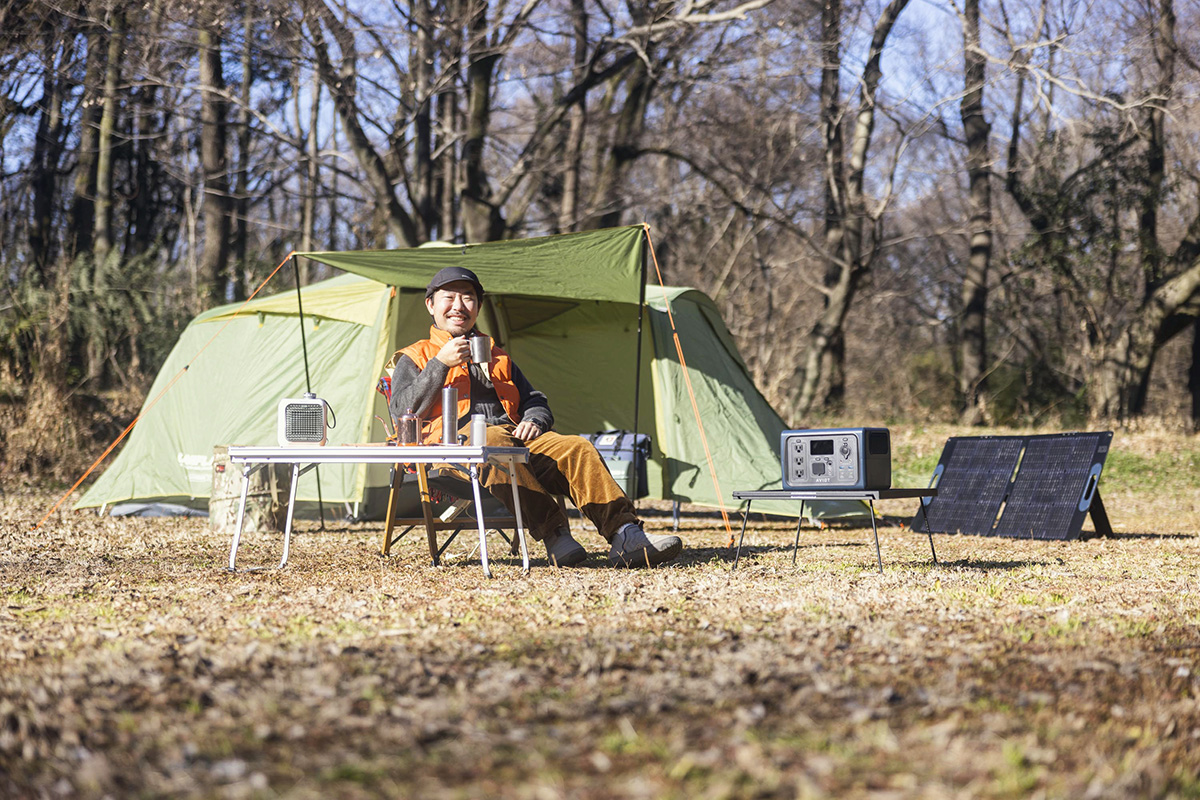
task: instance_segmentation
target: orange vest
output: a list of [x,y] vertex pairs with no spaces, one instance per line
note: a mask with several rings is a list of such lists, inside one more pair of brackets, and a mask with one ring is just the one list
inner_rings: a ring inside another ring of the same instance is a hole
[[[496,394],[506,412],[514,424],[520,421],[519,409],[520,395],[513,381],[513,364],[507,353],[493,343],[489,370]],[[421,371],[451,338],[447,332],[431,326],[429,339],[419,341],[400,350],[397,355],[402,354],[410,358]],[[456,421],[470,412],[470,381],[467,365],[461,364],[449,368],[444,385],[456,388],[458,395]],[[425,413],[426,418],[423,424],[424,441],[429,442],[440,441],[442,429],[442,413],[440,392]]]

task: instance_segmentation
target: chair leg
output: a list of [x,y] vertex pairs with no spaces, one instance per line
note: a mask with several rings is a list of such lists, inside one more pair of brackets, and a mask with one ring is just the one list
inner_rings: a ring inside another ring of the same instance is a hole
[[391,487],[389,491],[386,515],[385,529],[381,549],[381,555],[388,556],[393,542],[392,535],[395,525],[395,512],[399,491],[403,481],[402,465],[396,463],[393,467]]

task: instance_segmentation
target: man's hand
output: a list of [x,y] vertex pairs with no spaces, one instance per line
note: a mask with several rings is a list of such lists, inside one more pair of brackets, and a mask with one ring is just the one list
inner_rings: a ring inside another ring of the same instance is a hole
[[448,367],[452,367],[464,363],[469,360],[470,352],[468,337],[464,335],[452,338],[439,351],[436,358]]
[[542,429],[537,425],[530,421],[522,421],[517,425],[512,434],[513,437],[526,442],[533,440],[543,433]]

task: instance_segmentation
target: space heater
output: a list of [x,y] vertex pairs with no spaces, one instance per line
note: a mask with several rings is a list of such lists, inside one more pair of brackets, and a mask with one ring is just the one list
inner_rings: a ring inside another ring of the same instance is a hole
[[278,407],[277,428],[279,446],[309,446],[326,444],[329,408],[325,400],[318,398],[314,393],[308,392],[300,399],[282,399]]

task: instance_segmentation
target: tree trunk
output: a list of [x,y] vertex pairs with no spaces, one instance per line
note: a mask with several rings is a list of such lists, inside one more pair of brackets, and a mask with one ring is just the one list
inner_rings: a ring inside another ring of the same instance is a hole
[[[558,232],[576,231],[579,220],[579,209],[581,160],[586,128],[586,98],[573,105],[569,113],[569,125],[563,159],[564,167],[562,195],[558,219]],[[581,76],[586,68],[588,53],[588,15],[584,0],[571,0],[571,13],[574,35],[574,53],[573,62],[576,76]]]
[[[1142,195],[1137,234],[1146,294],[1153,292],[1164,278],[1164,256],[1159,242],[1158,209],[1163,200],[1166,180],[1166,145],[1165,124],[1167,113],[1164,102],[1156,101],[1146,105],[1141,133],[1146,145],[1145,168],[1146,187]],[[1165,100],[1173,94],[1175,81],[1177,46],[1175,35],[1176,21],[1171,0],[1163,3],[1151,43],[1158,73],[1155,95]]]
[[625,99],[615,120],[611,143],[600,165],[593,194],[592,207],[595,211],[587,227],[612,227],[620,224],[625,208],[624,189],[629,169],[638,156],[648,107],[655,83],[644,60],[640,59],[631,66],[622,80],[625,88]]
[[1200,432],[1200,317],[1196,317],[1192,325],[1191,361],[1188,373],[1188,386],[1191,402],[1191,417],[1193,430]]
[[248,227],[251,130],[250,105],[254,74],[252,41],[255,16],[247,7],[243,22],[243,46],[241,56],[241,75],[236,139],[237,145],[237,161],[235,167],[235,182],[233,194],[234,218],[233,248],[231,270],[233,301],[244,300],[248,294],[246,285],[249,268],[247,261],[249,231]]
[[438,115],[443,129],[447,132],[439,143],[437,165],[440,188],[439,192],[438,239],[449,242],[455,240],[458,221],[457,204],[459,181],[459,165],[452,131],[458,130],[457,93],[448,89],[438,95]]
[[227,103],[223,97],[226,87],[223,71],[220,32],[213,9],[209,8],[202,12],[208,17],[198,32],[201,94],[200,126],[200,145],[204,184],[202,207],[204,230],[204,245],[199,277],[202,302],[205,307],[225,302],[231,228],[227,152]]
[[[309,112],[305,142],[304,160],[305,168],[303,179],[300,250],[306,252],[316,249],[314,245],[319,174],[318,163],[318,133],[321,87],[315,73],[310,87]],[[309,281],[307,258],[299,268],[301,285],[307,285]],[[296,93],[297,118],[299,115],[299,86]],[[299,118],[296,127],[302,129]]]
[[466,127],[462,150],[462,160],[464,179],[461,211],[465,236],[468,242],[494,241],[503,237],[504,223],[499,209],[492,199],[484,157],[484,147],[490,127],[491,89],[495,67],[499,57],[489,45],[486,38],[487,24],[487,4],[479,4],[468,26],[467,107]]
[[94,199],[96,192],[96,167],[98,143],[98,132],[102,108],[97,99],[101,94],[101,83],[104,72],[106,43],[98,24],[92,23],[88,26],[86,63],[79,126],[79,139],[71,205],[68,217],[68,256],[72,260],[78,255],[92,251],[94,223]]
[[414,126],[413,164],[410,188],[418,239],[428,241],[437,222],[437,210],[433,202],[435,191],[434,185],[433,132],[434,99],[433,95],[435,58],[433,16],[426,0],[416,0],[412,4],[415,32],[415,44],[410,62],[413,86]]
[[[328,232],[326,246],[330,251],[340,249],[340,242],[338,232],[340,222],[338,200],[339,190],[337,169],[333,169],[329,171]],[[332,119],[330,139],[330,146],[336,148],[338,144],[338,119],[336,116]]]
[[1132,321],[1099,348],[1094,378],[1089,384],[1089,412],[1094,420],[1122,420],[1141,415],[1144,411],[1149,376],[1157,353],[1166,342],[1187,328],[1200,310],[1200,244],[1200,214],[1192,222],[1187,236],[1177,251],[1175,259],[1191,257],[1190,265],[1165,282],[1143,301],[1132,317]]
[[864,250],[867,225],[872,222],[864,193],[866,166],[875,121],[877,92],[882,75],[881,62],[884,45],[908,0],[891,0],[876,23],[869,52],[859,83],[861,94],[849,140],[849,157],[843,162],[843,117],[846,112],[841,101],[838,77],[841,69],[841,0],[827,0],[822,12],[822,78],[820,91],[821,125],[825,162],[825,222],[823,254],[827,265],[824,278],[825,298],[824,309],[808,335],[797,410],[802,417],[817,407],[836,411],[844,399],[844,322],[875,253]]
[[49,28],[44,32],[42,97],[37,104],[38,117],[32,162],[31,184],[33,188],[32,211],[28,231],[28,240],[31,254],[43,286],[53,285],[53,266],[56,256],[54,210],[63,145],[62,88],[59,72],[60,55],[59,51],[60,41],[57,29]]
[[103,104],[97,139],[96,176],[96,189],[92,247],[94,267],[97,271],[103,271],[106,260],[112,248],[112,224],[114,200],[113,186],[115,139],[114,134],[118,109],[118,86],[120,78],[120,63],[124,49],[124,19],[122,10],[114,9],[110,18],[110,28],[104,73]]
[[969,256],[961,290],[962,313],[959,338],[959,389],[961,400],[961,421],[965,424],[979,424],[984,421],[985,407],[987,348],[986,323],[989,272],[993,242],[990,176],[991,162],[989,141],[990,125],[984,117],[984,90],[986,57],[981,48],[980,33],[979,0],[966,0],[964,22],[964,59],[965,89],[961,104],[961,115],[967,149],[969,236]]
[[844,350],[841,329],[845,309],[837,307],[840,300],[847,299],[845,291],[837,292],[837,286],[847,273],[842,267],[846,234],[846,210],[843,114],[840,89],[842,0],[829,0],[822,6],[821,35],[820,127],[825,161],[824,200],[825,214],[823,240],[826,262],[823,279],[825,290],[822,315],[809,334],[797,411],[803,417],[816,404],[824,406],[829,393],[828,386],[822,386],[822,378],[827,383],[832,364],[831,353]]

